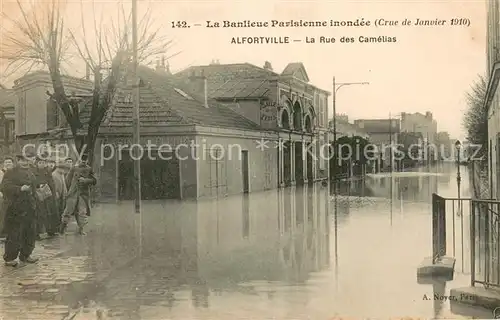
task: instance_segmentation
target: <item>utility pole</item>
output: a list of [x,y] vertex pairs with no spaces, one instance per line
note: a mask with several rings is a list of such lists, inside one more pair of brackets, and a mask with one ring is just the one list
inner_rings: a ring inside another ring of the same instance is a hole
[[134,175],[136,195],[135,198],[135,212],[140,214],[141,208],[141,170],[140,157],[141,153],[139,149],[140,143],[140,124],[139,119],[140,107],[140,80],[138,76],[138,47],[137,4],[137,0],[132,0],[132,31],[133,53],[133,94],[134,98],[133,119],[133,139],[136,151],[134,155]]
[[[391,177],[393,171],[392,164],[393,160],[392,156],[393,152],[392,145],[392,116],[390,112],[389,115],[389,141],[390,147],[389,162]],[[391,185],[392,187],[392,182]]]
[[335,268],[336,276],[338,273],[338,202],[337,198],[338,194],[337,189],[337,184],[335,178],[336,172],[337,158],[337,147],[336,143],[337,139],[336,132],[336,92],[337,88],[335,76],[333,76],[333,81],[332,85],[333,89],[332,96],[333,120],[333,147],[334,157],[333,155],[334,162],[328,178],[331,184],[333,182],[334,202],[334,238],[335,260]]
[[[337,161],[334,161],[333,170],[333,174],[330,170],[330,176],[328,177],[331,183],[333,181],[334,195],[334,236],[335,254],[336,272],[338,272],[338,215],[337,198],[338,194],[337,189],[337,184],[335,180],[336,169]],[[336,96],[337,92],[341,87],[349,85],[366,85],[370,83],[366,82],[339,83],[337,83],[334,75],[333,80],[332,87],[333,91],[332,95],[333,121],[333,137],[334,151],[334,155],[337,155],[335,148],[337,147],[336,142],[337,142],[336,109]]]
[[[337,91],[341,88],[345,86],[352,85],[369,85],[369,82],[353,82],[337,83],[334,75],[333,77],[333,85],[332,83],[333,91],[332,97],[333,111],[333,139],[334,147],[336,147],[337,138],[336,123],[336,97]],[[336,163],[334,163],[333,170],[333,175],[330,171],[330,180],[335,178],[336,168]],[[334,152],[339,151],[334,149]]]
[[430,157],[429,142],[429,135],[427,131],[426,133],[426,147],[427,165],[427,171],[430,172],[431,156]]
[[456,176],[457,183],[457,187],[458,207],[458,211],[461,215],[462,204],[461,206],[461,193],[460,186],[461,182],[460,163],[461,161],[460,156],[462,144],[458,139],[455,143],[455,145],[457,152],[457,158],[456,162],[457,166],[457,178]]
[[392,227],[393,221],[393,196],[394,198],[393,192],[394,194],[393,187],[394,182],[393,177],[393,147],[392,142],[393,144],[392,137],[392,116],[390,112],[389,115],[389,136],[390,152],[389,156],[390,176],[390,224]]
[[335,185],[336,187],[335,179],[337,160],[336,162],[337,150],[334,149],[337,148],[336,141],[337,141],[336,122],[336,87],[337,89],[335,76],[333,76],[333,92],[332,97],[333,119],[333,146],[334,158],[333,156],[334,161],[333,168],[332,166],[333,171],[333,173],[331,169],[329,180],[332,181],[333,178],[334,187],[334,191],[336,195],[336,190]]

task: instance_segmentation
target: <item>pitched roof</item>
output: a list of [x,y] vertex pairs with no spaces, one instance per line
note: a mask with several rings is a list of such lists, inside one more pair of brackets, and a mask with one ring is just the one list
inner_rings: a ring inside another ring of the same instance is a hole
[[[260,98],[266,96],[270,91],[270,87],[269,80],[260,78],[250,79],[244,79],[233,79],[226,82],[221,86],[209,92],[209,97],[217,99],[234,99],[238,98],[242,99],[255,98]],[[208,80],[207,83],[208,86]]]
[[[209,108],[204,107],[204,98],[191,92],[172,77],[155,71],[146,67],[140,66],[137,73],[145,85],[140,88],[140,120],[141,126],[163,126],[189,124],[196,124],[214,127],[223,127],[255,130],[260,128],[257,124],[240,115],[226,107],[213,101],[209,101]],[[103,125],[115,127],[130,127],[133,113],[133,104],[130,98],[133,89],[127,87],[122,83],[115,96],[115,100],[109,111]],[[84,118],[88,119],[89,113],[89,108],[82,112],[82,123]]]
[[254,78],[259,78],[267,76],[279,76],[279,74],[271,70],[262,68],[252,64],[248,63],[236,63],[234,64],[212,64],[208,65],[192,66],[177,73],[175,75],[184,77],[188,76],[193,72],[203,70],[205,76],[210,77],[235,78],[233,77]]
[[[140,123],[141,127],[154,126],[164,126],[188,123],[168,107],[161,98],[156,95],[150,87],[140,87],[140,103],[139,107],[140,117]],[[116,128],[122,127],[123,128],[130,127],[133,116],[133,104],[131,99],[132,89],[120,88],[116,92],[114,101],[103,121],[103,126],[115,127]],[[91,98],[85,100],[85,106],[81,109],[80,114],[81,122],[87,124],[90,117],[90,108]]]
[[296,63],[289,63],[285,68],[281,74],[283,76],[293,76],[305,81],[305,82],[309,82],[309,78],[306,71],[304,66],[303,63],[299,62],[294,62]]
[[[259,129],[258,125],[228,108],[214,101],[209,101],[207,109],[204,104],[204,97],[192,92],[183,83],[176,81],[171,77],[160,74],[148,68],[140,68],[139,75],[143,80],[150,83],[153,90],[159,97],[164,97],[173,111],[190,123],[218,127],[226,127],[246,129]],[[186,98],[182,93],[189,93],[190,98]]]
[[270,70],[258,67],[249,63],[238,63],[236,64],[216,64],[197,66],[192,66],[175,74],[175,78],[179,81],[183,81],[187,84],[188,79],[193,73],[198,76],[202,74],[207,78],[208,91],[211,97],[214,97],[213,93],[223,86],[227,86],[229,87],[242,80],[250,81],[253,78],[255,81],[276,78],[280,75]]

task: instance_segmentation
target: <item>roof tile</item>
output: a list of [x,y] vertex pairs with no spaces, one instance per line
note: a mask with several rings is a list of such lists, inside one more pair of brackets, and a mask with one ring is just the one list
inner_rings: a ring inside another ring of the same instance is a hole
[[[159,74],[155,71],[141,66],[137,72],[145,84],[140,90],[140,118],[141,126],[163,126],[183,124],[196,124],[217,127],[226,127],[246,129],[260,129],[257,124],[243,117],[226,107],[211,100],[207,109],[204,104],[204,98],[194,94],[184,88],[182,83],[177,82],[167,75]],[[115,102],[108,112],[109,116],[104,121],[104,125],[112,127],[130,127],[130,123],[133,113],[133,104],[128,102],[127,95],[132,93],[131,89],[121,88],[116,93]],[[89,107],[81,109],[82,122],[87,122],[89,117]],[[183,94],[179,93],[179,89],[187,93],[192,98],[186,98]]]

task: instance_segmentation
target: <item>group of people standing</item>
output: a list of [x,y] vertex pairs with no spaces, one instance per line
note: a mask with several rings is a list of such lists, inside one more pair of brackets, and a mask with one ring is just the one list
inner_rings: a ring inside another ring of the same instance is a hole
[[2,204],[0,208],[3,217],[3,228],[0,232],[6,236],[4,259],[6,266],[18,266],[17,258],[22,263],[35,263],[39,260],[31,256],[35,246],[35,242],[42,239],[42,235],[46,233],[49,238],[64,234],[71,217],[75,216],[78,226],[79,235],[85,235],[84,229],[90,214],[90,186],[95,185],[96,180],[85,156],[74,165],[71,157],[60,161],[49,160],[46,156],[37,157],[25,155],[16,155],[16,161],[12,158],[5,158],[0,175],[0,190],[2,198]]

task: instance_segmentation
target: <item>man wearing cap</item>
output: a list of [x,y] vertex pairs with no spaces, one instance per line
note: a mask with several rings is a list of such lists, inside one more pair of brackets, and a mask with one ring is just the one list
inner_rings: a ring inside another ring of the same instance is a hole
[[65,166],[64,170],[66,182],[66,186],[69,188],[71,181],[68,181],[68,175],[71,170],[72,169],[74,165],[73,163],[73,159],[69,157],[64,160]]
[[54,172],[56,168],[56,161],[53,159],[48,158],[46,162],[48,170],[50,171],[50,173]]
[[90,186],[96,185],[96,179],[93,174],[92,170],[88,163],[86,155],[84,155],[80,161],[70,171],[67,176],[66,180],[70,182],[68,186],[69,188],[66,200],[66,205],[62,219],[61,234],[64,234],[72,215],[75,216],[79,229],[79,235],[85,235],[84,228],[88,220],[88,216],[90,216]]
[[14,159],[11,157],[5,157],[3,162],[3,166],[0,171],[0,184],[3,179],[3,177],[6,172],[6,171],[10,170],[14,168]]
[[31,255],[35,247],[36,233],[36,218],[35,207],[36,209],[35,197],[36,179],[30,169],[30,165],[25,155],[17,155],[17,166],[13,169],[5,173],[3,180],[0,186],[0,191],[5,195],[9,202],[5,221],[6,225],[7,237],[5,245],[4,260],[6,265],[11,266],[18,266],[17,257],[23,263],[36,263],[39,259],[32,258]]

